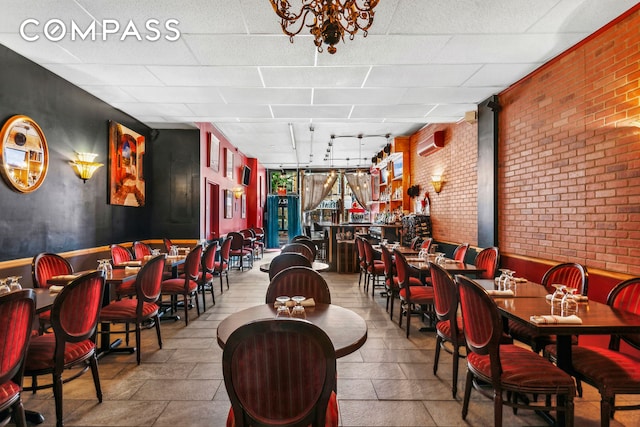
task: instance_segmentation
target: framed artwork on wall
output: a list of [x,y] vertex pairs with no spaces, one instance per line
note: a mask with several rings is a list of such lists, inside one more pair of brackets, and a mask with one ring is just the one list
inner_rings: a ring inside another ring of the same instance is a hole
[[145,152],[145,137],[126,127],[114,121],[109,121],[109,203],[113,205],[140,207],[145,206],[145,181],[143,171],[143,160]]
[[241,218],[246,218],[246,194],[242,194],[241,197]]
[[232,218],[233,216],[233,192],[230,190],[224,190],[224,217],[227,218]]
[[219,163],[220,157],[219,150],[220,152],[219,141],[211,132],[207,132],[208,152],[208,156],[209,160],[208,165],[214,171],[218,172],[219,168]]
[[233,179],[234,158],[234,154],[233,153],[230,149],[226,148],[225,151],[225,157],[226,163],[225,176],[229,179]]

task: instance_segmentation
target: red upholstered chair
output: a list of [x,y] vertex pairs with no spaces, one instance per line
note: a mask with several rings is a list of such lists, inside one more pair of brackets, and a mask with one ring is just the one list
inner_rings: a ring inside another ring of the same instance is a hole
[[309,250],[311,251],[312,255],[311,261],[314,262],[316,258],[318,250],[316,244],[309,238],[305,238],[307,239],[300,239],[295,242],[297,244],[301,244],[308,247]]
[[409,274],[409,266],[403,254],[394,248],[394,255],[398,281],[400,287],[399,296],[401,303],[399,321],[399,326],[402,327],[402,319],[405,314],[407,318],[406,335],[408,339],[410,332],[410,321],[412,313],[419,310],[425,315],[431,316],[432,314],[428,307],[432,307],[434,300],[434,292],[432,286],[425,286],[416,278]]
[[177,297],[182,296],[184,310],[185,326],[189,323],[188,313],[189,307],[189,301],[194,298],[198,317],[200,314],[200,309],[198,295],[198,279],[200,274],[199,270],[201,262],[202,249],[202,245],[198,245],[187,254],[184,266],[184,273],[178,277],[165,280],[162,281],[161,288],[161,295],[167,295],[171,297],[171,311],[174,313],[177,301]]
[[213,275],[220,277],[220,286],[221,294],[223,291],[223,282],[222,277],[224,276],[226,280],[227,289],[229,289],[229,282],[228,275],[230,260],[230,255],[232,239],[230,237],[226,237],[222,242],[220,250],[220,260],[214,262],[214,270]]
[[[163,273],[166,255],[160,255],[153,258],[143,265],[136,277],[136,299],[125,299],[112,302],[101,310],[100,317],[100,322],[135,324],[136,334],[136,353],[137,363],[140,364],[141,354],[141,324],[146,321],[152,319],[154,320],[159,347],[162,348],[162,344],[160,326],[160,320],[158,314],[159,309],[157,302],[160,296]],[[128,332],[126,335],[128,340]]]
[[[467,350],[467,362],[468,366],[462,412],[462,418],[466,420],[472,387],[494,401],[494,426],[498,427],[502,426],[502,406],[506,405],[514,408],[533,409],[546,412],[555,410],[558,417],[564,416],[566,426],[573,426],[575,386],[572,378],[566,373],[541,356],[527,349],[511,344],[501,344],[503,336],[502,318],[494,301],[481,286],[465,276],[456,275]],[[531,399],[521,399],[517,397],[530,394],[548,396],[544,403],[538,403]],[[555,406],[550,396],[556,396]]]
[[[33,258],[32,263],[32,280],[34,288],[49,288],[50,286],[47,282],[51,277],[59,275],[68,275],[73,274],[73,268],[68,260],[59,255],[52,253],[40,253]],[[39,331],[41,335],[50,323],[50,309],[39,314]]]
[[167,254],[170,252],[172,246],[174,245],[170,238],[163,238],[163,243],[164,249]]
[[363,275],[365,279],[365,284],[366,286],[367,277],[368,273],[367,272],[366,257],[364,249],[363,238],[358,236],[356,236],[355,240],[356,244],[357,256],[358,260],[359,272],[359,287],[360,287],[362,280]]
[[461,244],[457,246],[453,253],[452,259],[463,262],[465,261],[466,254],[470,245],[468,244],[470,243],[461,243]]
[[422,241],[422,242],[419,249],[423,249],[428,252],[429,252],[433,239],[431,238],[427,238]]
[[281,271],[287,268],[295,266],[302,266],[311,268],[312,265],[308,258],[298,253],[290,252],[292,253],[282,253],[274,257],[271,262],[269,268],[269,279],[270,281]]
[[300,254],[304,256],[308,259],[311,264],[314,260],[314,256],[312,251],[307,245],[302,243],[299,241],[297,242],[289,243],[282,248],[281,253],[296,253]]
[[479,278],[486,279],[493,279],[495,278],[499,263],[499,251],[497,247],[490,247],[484,249],[477,254],[475,261],[475,266],[484,268],[485,270],[483,273],[479,274]]
[[212,298],[213,305],[215,305],[215,299],[213,287],[213,282],[215,271],[215,256],[218,249],[218,242],[214,241],[206,247],[202,254],[200,270],[198,280],[198,287],[202,295],[203,303],[203,311],[206,311],[206,289],[210,290]]
[[264,319],[245,324],[232,333],[226,343],[223,353],[223,373],[225,386],[231,402],[231,407],[227,421],[227,427],[242,426],[338,426],[338,407],[336,395],[336,358],[333,344],[324,331],[306,320],[294,319]]
[[327,282],[321,274],[309,267],[295,266],[284,269],[272,278],[266,292],[265,303],[270,304],[275,303],[277,297],[282,295],[291,296],[300,295],[309,298],[313,298],[316,303],[331,304],[331,294]]
[[256,244],[256,240],[253,233],[250,229],[243,229],[238,232],[244,237],[244,241],[243,243],[245,248],[251,250],[252,258],[255,258],[258,247]]
[[132,250],[135,258],[137,260],[143,260],[145,256],[148,256],[152,255],[152,251],[150,247],[150,246],[145,243],[139,241],[135,241],[132,246]]
[[385,287],[384,280],[385,276],[384,267],[384,262],[376,257],[372,244],[367,239],[363,238],[362,243],[364,248],[367,273],[365,284],[365,291],[368,291],[370,283],[372,282],[372,296],[374,296],[376,287]]
[[[113,244],[110,248],[111,256],[113,265],[116,266],[126,262],[129,262],[133,260],[133,256],[129,250],[121,245]],[[131,297],[135,295],[135,280],[130,280],[117,285],[115,288],[116,299],[120,299],[124,296]]]
[[227,237],[231,239],[230,256],[230,260],[236,259],[239,270],[244,270],[245,267],[244,262],[245,257],[250,261],[250,265],[247,266],[247,268],[251,268],[253,261],[253,249],[246,247],[244,243],[245,240],[243,235],[238,232],[232,232],[228,233]]
[[[640,350],[640,334],[612,335],[610,339],[609,348],[577,345],[572,346],[572,373],[578,381],[583,381],[597,388],[601,396],[601,426],[608,427],[616,410],[639,410],[640,406],[632,403],[628,405],[616,405],[615,397],[619,394],[640,394],[640,358],[634,355],[624,353],[620,351],[620,341],[622,340],[636,349]],[[610,292],[607,299],[607,304],[620,311],[640,315],[640,276],[619,283]],[[555,345],[548,345],[545,349],[545,353],[555,355]]]
[[[455,282],[451,275],[442,267],[434,263],[429,263],[434,294],[434,308],[437,319],[436,328],[436,347],[433,371],[434,375],[437,374],[440,352],[442,348],[453,355],[452,397],[456,399],[458,372],[458,366],[459,358],[463,357],[460,353],[460,348],[465,346],[465,341],[463,331],[462,319],[458,315],[458,294]],[[446,343],[450,344],[450,350]]]
[[[577,263],[562,263],[550,268],[543,276],[541,283],[549,293],[553,293],[555,289],[552,284],[562,284],[570,288],[575,289],[577,294],[586,295],[588,284],[588,273],[587,268]],[[524,325],[514,321],[508,321],[509,333],[513,338],[530,346],[534,352],[539,352],[545,348],[548,344],[555,342],[555,336],[537,334]],[[577,344],[577,337],[575,337],[573,342]],[[581,395],[581,388],[578,389]]]
[[29,340],[31,333],[31,326],[35,311],[35,292],[29,289],[19,291],[11,292],[0,297],[0,344],[1,348],[0,355],[0,414],[6,415],[5,419],[0,418],[4,426],[12,417],[17,427],[27,427],[21,395],[24,362]]
[[[64,382],[77,378],[90,367],[98,401],[102,403],[102,394],[100,385],[96,352],[95,335],[101,307],[105,281],[102,271],[92,271],[75,279],[65,286],[55,299],[51,311],[51,322],[53,333],[32,337],[27,352],[25,364],[25,375],[32,378],[31,386],[24,389],[34,391],[46,388],[53,388],[56,412],[56,426],[63,427],[63,370],[78,366],[83,367],[72,376],[64,379]],[[52,382],[48,384],[38,385],[37,376],[52,375]]]
[[264,238],[264,234],[262,231],[259,235],[256,228],[249,228],[248,230],[250,233],[253,239],[254,252],[257,257],[258,251],[260,252],[260,259],[262,259],[264,255],[264,244],[265,246]]
[[386,295],[386,311],[390,313],[390,318],[392,321],[393,313],[394,303],[399,294],[400,287],[392,254],[386,246],[380,245],[381,257],[384,267]]

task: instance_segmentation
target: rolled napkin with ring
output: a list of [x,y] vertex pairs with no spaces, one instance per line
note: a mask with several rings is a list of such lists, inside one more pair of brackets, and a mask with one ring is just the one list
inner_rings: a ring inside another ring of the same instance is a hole
[[530,317],[530,322],[537,324],[582,324],[582,319],[575,315],[566,316],[550,315],[541,315],[535,316],[535,315]]
[[126,266],[125,269],[124,268],[126,274],[135,273],[139,272],[141,268],[141,267],[130,266]]
[[62,291],[64,287],[65,286],[53,285],[49,287],[49,292],[52,294],[58,293]]
[[[307,298],[301,302],[301,306],[306,307],[313,307],[315,306],[315,302],[313,298]],[[296,303],[292,300],[290,300],[286,302],[286,306],[288,307],[292,307],[296,305]],[[274,307],[278,308],[281,304],[279,301],[275,301],[274,306]]]
[[[577,302],[587,302],[589,301],[588,296],[584,295],[578,295],[574,294],[573,297]],[[551,300],[552,298],[552,294],[547,294],[546,297],[547,300]]]
[[510,289],[506,290],[499,290],[491,289],[486,291],[488,292],[487,293],[492,296],[513,296],[515,295],[514,291]]

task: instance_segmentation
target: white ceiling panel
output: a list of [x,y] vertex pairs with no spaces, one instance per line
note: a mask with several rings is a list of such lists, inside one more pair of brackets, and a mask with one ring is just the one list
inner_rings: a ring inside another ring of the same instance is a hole
[[[336,140],[333,166],[357,165],[361,158],[370,158],[386,144],[385,135],[410,135],[428,123],[451,123],[461,120],[465,111],[475,110],[478,103],[512,85],[535,69],[636,5],[637,1],[625,0],[428,0],[382,0],[377,7],[374,22],[366,39],[361,33],[337,45],[337,54],[318,53],[307,27],[290,42],[267,0],[141,0],[135,1],[114,0],[3,0],[0,18],[0,43],[156,129],[193,129],[198,123],[211,122],[240,150],[268,167],[308,166],[329,167],[324,155],[331,135],[350,136]],[[148,19],[158,19],[162,33],[161,41],[137,40],[131,34],[120,41],[130,20],[143,37],[153,34],[143,28]],[[85,29],[96,19],[96,40],[71,40],[69,29],[73,23]],[[67,32],[57,41],[46,40],[45,23],[59,18]],[[28,34],[41,37],[35,42],[26,42],[18,32],[26,18],[36,18],[41,24],[28,26]],[[171,34],[161,27],[169,19],[176,19],[180,37],[171,43],[164,38]],[[102,40],[104,19],[116,20],[121,29]],[[291,147],[288,123],[293,123],[298,147],[295,152]]]

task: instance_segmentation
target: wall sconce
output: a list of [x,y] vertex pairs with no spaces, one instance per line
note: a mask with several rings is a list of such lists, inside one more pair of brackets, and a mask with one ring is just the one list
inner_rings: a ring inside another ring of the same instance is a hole
[[432,185],[436,193],[440,193],[443,182],[444,182],[441,175],[432,175]]
[[242,196],[244,192],[243,189],[238,187],[239,188],[235,188],[232,190],[234,195],[235,199],[240,199]]
[[73,167],[80,178],[81,178],[85,184],[87,180],[91,178],[95,171],[103,165],[102,163],[92,162],[99,155],[92,153],[86,153],[76,152],[76,160],[70,162]]

